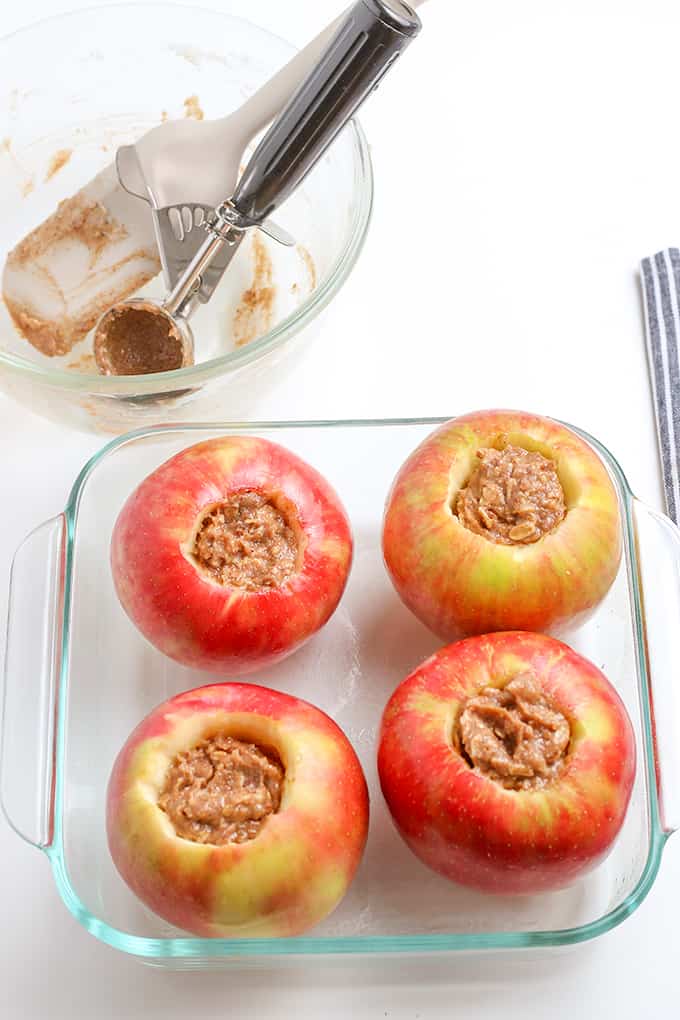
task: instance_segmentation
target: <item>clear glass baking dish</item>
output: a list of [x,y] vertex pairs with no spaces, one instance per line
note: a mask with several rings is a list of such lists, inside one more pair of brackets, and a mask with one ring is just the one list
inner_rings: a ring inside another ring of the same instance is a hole
[[[374,757],[376,732],[383,706],[397,683],[439,643],[401,604],[385,574],[379,544],[383,504],[396,468],[440,420],[415,420],[177,426],[133,433],[110,443],[80,472],[65,511],[33,532],[18,549],[12,569],[5,679],[1,788],[4,811],[18,834],[46,853],[64,903],[85,928],[107,944],[154,963],[169,966],[214,966],[235,958],[288,954],[430,952],[572,945],[600,935],[625,919],[640,903],[654,882],[666,838],[680,823],[680,704],[675,674],[680,657],[680,532],[666,519],[635,500],[615,459],[597,441],[584,435],[604,459],[618,492],[624,525],[625,555],[612,591],[588,623],[563,637],[606,671],[624,699],[634,725],[639,753],[635,786],[625,826],[609,858],[590,875],[562,892],[532,897],[494,897],[459,888],[427,870],[408,851],[392,827],[378,787]],[[346,731],[362,759],[371,792],[371,824],[366,856],[350,891],[336,912],[308,936],[281,940],[208,940],[186,935],[150,913],[125,886],[113,867],[106,845],[103,802],[111,764],[128,733],[153,706],[173,694],[215,679],[168,661],[142,640],[117,603],[109,570],[109,540],[115,517],[131,489],[153,468],[180,449],[207,437],[242,432],[261,435],[285,444],[325,473],[344,500],[354,526],[357,553],[346,594],[328,626],[297,654],[276,667],[247,678],[305,697],[331,714]]]
[[[236,108],[294,54],[294,47],[251,21],[249,0],[229,0],[230,15],[173,4],[140,3],[100,7],[48,19],[0,40],[0,272],[7,254],[23,236],[112,161],[118,146],[132,141],[166,116],[182,117],[186,98],[196,95],[206,117],[218,117]],[[247,259],[232,268],[209,304],[198,311],[192,323],[200,364],[177,371],[144,376],[106,377],[96,375],[87,338],[65,357],[46,358],[16,332],[4,303],[0,302],[0,389],[41,415],[78,428],[112,434],[165,422],[251,418],[254,404],[295,367],[318,332],[319,316],[347,279],[363,246],[371,215],[373,184],[369,148],[357,122],[351,122],[292,197],[279,209],[278,220],[311,257],[281,256],[275,242],[263,241],[271,257],[277,310],[265,333],[242,346],[235,346],[228,327],[244,291],[257,281]],[[50,175],[50,165],[55,153],[73,150],[60,172]],[[159,299],[163,294],[159,276],[142,291]]]

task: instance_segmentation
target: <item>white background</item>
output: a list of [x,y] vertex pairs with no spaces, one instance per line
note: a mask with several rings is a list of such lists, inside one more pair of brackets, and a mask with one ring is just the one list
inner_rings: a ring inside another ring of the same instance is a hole
[[[431,0],[423,11],[424,33],[367,107],[363,120],[371,142],[377,178],[376,210],[368,244],[357,269],[326,317],[323,336],[308,354],[295,384],[282,385],[251,417],[282,418],[444,414],[495,405],[527,408],[571,420],[598,436],[620,459],[638,496],[659,507],[662,500],[644,352],[637,268],[640,257],[680,240],[680,154],[678,64],[680,9],[676,2],[501,0]],[[477,1018],[656,1017],[673,1015],[678,1000],[680,837],[670,840],[656,884],[640,910],[611,935],[571,953],[497,959],[323,960],[198,975],[153,971],[104,947],[77,925],[58,899],[46,859],[22,843],[2,821],[0,825],[0,1013],[6,1020],[112,1017],[238,1017]],[[13,548],[32,526],[62,509],[75,474],[101,440],[56,428],[0,398],[0,619],[5,614],[8,569]],[[339,10],[340,0],[251,0],[252,18],[301,45]],[[4,33],[62,9],[62,0],[24,0],[1,6],[0,31]]]

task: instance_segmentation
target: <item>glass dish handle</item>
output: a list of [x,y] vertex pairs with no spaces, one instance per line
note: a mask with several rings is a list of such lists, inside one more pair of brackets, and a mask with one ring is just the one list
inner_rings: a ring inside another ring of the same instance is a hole
[[680,529],[668,518],[636,500],[634,510],[640,579],[643,592],[645,641],[650,687],[655,762],[661,821],[664,831],[672,832],[680,828]]
[[34,846],[45,849],[52,843],[53,829],[55,729],[59,663],[61,658],[66,522],[61,514],[41,525],[26,538],[16,551],[11,569],[7,632],[0,768],[0,797],[6,818],[17,833]]

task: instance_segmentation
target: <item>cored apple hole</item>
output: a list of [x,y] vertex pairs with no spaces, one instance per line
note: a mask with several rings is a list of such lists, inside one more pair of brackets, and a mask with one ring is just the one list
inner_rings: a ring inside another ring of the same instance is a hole
[[191,748],[179,752],[170,764],[158,800],[159,807],[166,813],[179,837],[198,843],[218,845],[246,843],[256,838],[269,817],[279,811],[286,769],[275,749],[220,733],[205,738]]
[[480,448],[471,472],[464,484],[451,498],[450,509],[464,527],[490,541],[504,545],[530,545],[556,529],[566,516],[567,508],[564,490],[554,460],[537,450],[530,450],[520,445],[507,443]]
[[527,790],[543,788],[556,779],[562,770],[571,744],[571,727],[567,717],[540,688],[534,677],[528,673],[517,676],[503,687],[487,686],[468,699],[462,707],[454,726],[453,743],[469,766],[506,789]]
[[255,490],[244,490],[233,494],[204,509],[197,520],[189,557],[203,574],[215,583],[252,592],[280,587],[296,571],[300,549],[296,522],[293,518],[293,511],[271,496]]

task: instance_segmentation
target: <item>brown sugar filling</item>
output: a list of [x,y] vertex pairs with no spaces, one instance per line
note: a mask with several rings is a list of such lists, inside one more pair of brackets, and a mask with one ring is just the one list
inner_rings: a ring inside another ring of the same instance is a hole
[[122,305],[111,310],[95,334],[95,356],[104,374],[123,376],[175,370],[184,366],[184,348],[181,335],[168,318],[151,305]]
[[298,544],[294,530],[286,516],[272,500],[262,493],[247,490],[234,494],[209,509],[202,518],[193,544],[192,557],[217,583],[250,591],[279,587],[291,576],[297,566]]
[[503,449],[485,448],[477,451],[478,462],[466,486],[456,496],[454,510],[462,524],[470,530],[496,543],[509,545],[533,543],[559,525],[566,515],[565,497],[554,462],[537,452],[528,451],[520,447],[509,445]]
[[541,690],[530,673],[515,678],[503,688],[487,687],[466,702],[458,722],[459,744],[465,756],[474,769],[509,790],[536,789],[546,786],[558,775],[563,765],[570,742],[570,726],[567,719]]
[[280,806],[285,769],[272,751],[227,735],[221,734],[203,740],[192,748],[176,755],[168,771],[158,802],[159,806],[168,816],[178,836],[197,843],[221,845],[246,843],[258,835],[269,816],[277,812]]

